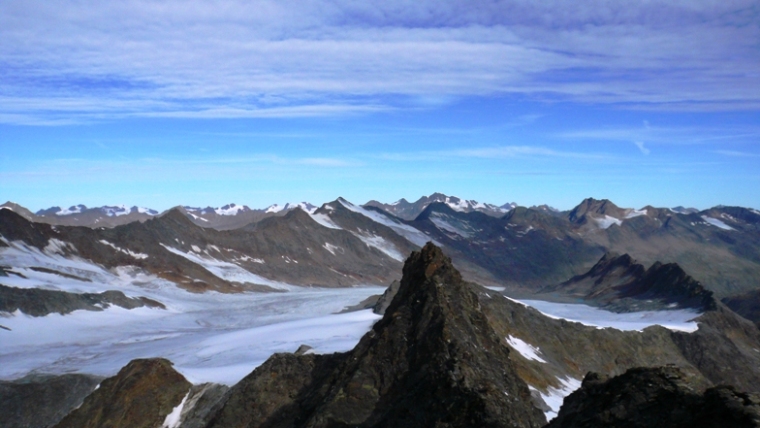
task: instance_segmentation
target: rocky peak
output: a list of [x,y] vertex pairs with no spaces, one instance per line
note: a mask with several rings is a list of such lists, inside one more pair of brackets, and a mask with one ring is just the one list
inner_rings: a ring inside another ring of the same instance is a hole
[[[398,292],[382,318],[351,352],[318,358],[313,355],[294,356],[289,354],[277,354],[234,387],[226,403],[211,425],[215,427],[254,426],[294,426],[325,427],[348,426],[375,427],[541,427],[545,420],[542,412],[533,406],[527,386],[517,375],[504,341],[498,337],[479,308],[478,297],[438,247],[429,242],[421,251],[413,252],[406,262]],[[244,406],[257,402],[263,403],[247,413]],[[276,377],[284,381],[275,385],[269,380]]]
[[605,276],[619,269],[620,269],[629,274],[643,273],[644,269],[641,265],[628,254],[619,255],[611,252],[607,252],[590,271],[580,277],[593,277],[598,282],[602,281]]
[[618,218],[622,217],[623,210],[607,199],[597,200],[593,198],[586,198],[568,214],[568,219],[574,223],[583,223],[587,215],[598,216],[610,215],[610,216]]
[[180,374],[173,369],[171,362],[162,358],[133,360],[116,375],[103,381],[98,389],[86,398],[81,406],[66,416],[55,428],[116,427],[151,428],[160,427],[168,414],[181,403],[190,390],[191,384]]
[[577,297],[581,296],[589,302],[622,312],[651,309],[658,309],[679,307],[696,309],[700,311],[715,310],[716,303],[712,293],[691,277],[676,263],[663,264],[657,261],[647,269],[627,254],[619,255],[608,252],[586,273],[576,276],[561,284],[544,288],[541,292],[563,293]]

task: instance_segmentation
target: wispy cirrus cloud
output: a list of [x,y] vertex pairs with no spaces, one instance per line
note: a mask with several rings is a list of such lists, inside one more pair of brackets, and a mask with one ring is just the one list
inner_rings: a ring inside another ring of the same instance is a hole
[[570,151],[565,151],[547,147],[520,145],[505,145],[504,146],[478,147],[462,149],[395,152],[387,152],[376,156],[384,160],[412,162],[421,161],[449,161],[453,159],[489,159],[536,158],[572,159],[596,161],[614,158],[613,154]]
[[738,158],[756,158],[760,157],[760,153],[754,153],[745,151],[731,150],[714,150],[713,152],[720,155]]
[[758,10],[750,0],[732,2],[692,1],[656,1],[632,4],[603,0],[572,4],[560,1],[538,2],[436,1],[361,3],[345,0],[229,1],[221,4],[192,1],[86,3],[11,0],[4,2],[0,17],[0,99],[0,122],[49,125],[137,116],[188,118],[293,117],[363,113],[444,103],[462,96],[515,96],[525,99],[610,104],[628,107],[668,110],[751,110],[760,108],[760,77],[757,71]]

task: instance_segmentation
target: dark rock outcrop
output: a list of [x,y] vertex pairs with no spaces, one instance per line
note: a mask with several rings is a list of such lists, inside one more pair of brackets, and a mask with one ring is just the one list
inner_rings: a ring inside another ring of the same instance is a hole
[[101,311],[111,305],[115,305],[127,309],[132,309],[145,306],[164,309],[164,305],[159,302],[145,297],[131,298],[116,290],[111,290],[100,293],[84,293],[80,294],[54,290],[38,289],[28,289],[4,286],[0,284],[0,312],[13,312],[17,310],[32,316],[44,316],[52,313],[67,314],[76,310]]
[[662,309],[667,308],[690,308],[702,312],[716,309],[716,302],[711,291],[707,290],[697,281],[685,273],[679,265],[674,263],[664,264],[656,262],[648,270],[627,254],[619,255],[607,252],[588,272],[574,277],[558,285],[547,287],[541,291],[545,294],[553,294],[557,297],[581,298],[587,302],[621,312]]
[[558,415],[546,428],[617,427],[643,428],[648,427],[674,428],[679,427],[721,428],[726,427],[760,427],[760,395],[742,393],[729,386],[712,387],[701,393],[691,385],[688,377],[675,367],[636,368],[612,379],[590,372],[585,378],[581,388],[566,398]]
[[435,245],[428,244],[419,252],[414,252],[406,262],[398,291],[383,317],[351,352],[324,356],[311,355],[276,354],[230,390],[221,409],[209,426],[214,427],[469,427],[536,427],[544,424],[544,414],[532,405],[529,388],[517,375],[509,357],[509,349],[491,328],[479,307],[477,295]]
[[81,374],[67,374],[59,376],[43,375],[32,375],[13,381],[0,381],[0,425],[4,428],[46,428],[55,424],[75,408],[95,389],[102,379],[101,377]]
[[160,427],[169,413],[182,402],[183,398],[189,393],[191,385],[183,376],[174,370],[168,360],[157,358],[133,360],[116,375],[103,381],[98,389],[88,396],[81,406],[66,416],[56,427],[61,428],[98,428],[102,427],[145,428]]

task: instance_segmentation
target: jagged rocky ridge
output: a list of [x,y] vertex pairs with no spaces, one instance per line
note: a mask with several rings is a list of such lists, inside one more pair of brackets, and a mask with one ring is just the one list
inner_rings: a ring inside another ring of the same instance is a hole
[[664,264],[657,262],[647,269],[627,254],[621,255],[607,253],[586,273],[574,277],[560,284],[543,288],[536,298],[549,298],[559,296],[573,301],[580,299],[587,303],[603,307],[610,310],[622,312],[679,308],[690,308],[702,312],[715,309],[716,305],[713,293],[707,290],[698,282],[685,273],[679,265],[674,263]]

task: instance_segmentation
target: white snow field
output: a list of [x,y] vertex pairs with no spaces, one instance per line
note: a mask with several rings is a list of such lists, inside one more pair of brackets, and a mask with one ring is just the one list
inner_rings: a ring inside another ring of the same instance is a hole
[[[17,312],[0,318],[0,349],[0,379],[15,379],[32,371],[57,374],[79,372],[110,376],[134,358],[165,357],[175,363],[175,367],[193,383],[212,382],[234,384],[276,352],[293,352],[302,344],[311,345],[318,354],[350,350],[380,317],[369,310],[342,314],[335,314],[347,306],[354,305],[372,294],[381,294],[386,288],[375,286],[334,289],[307,288],[287,285],[288,292],[224,294],[213,292],[197,294],[184,291],[172,283],[132,267],[121,267],[111,271],[85,260],[62,254],[69,244],[56,241],[42,251],[18,242],[3,240],[9,247],[0,248],[0,263],[25,276],[8,275],[0,280],[4,285],[23,288],[40,288],[80,293],[118,290],[131,297],[144,296],[165,304],[167,309],[140,308],[129,310],[114,306],[101,311],[78,310],[66,315],[52,314],[42,317],[33,317]],[[51,269],[87,280],[31,270],[33,266]],[[209,267],[227,268],[209,263]]]
[[691,310],[679,309],[656,311],[648,311],[625,313],[616,313],[582,304],[557,303],[537,300],[519,300],[509,299],[536,309],[545,315],[552,318],[578,322],[590,326],[601,328],[612,328],[624,331],[640,331],[656,324],[674,331],[693,332],[698,329],[698,324],[694,319],[702,314]]
[[567,378],[557,378],[562,386],[558,388],[549,387],[547,393],[544,393],[529,385],[529,388],[538,392],[543,400],[550,408],[550,410],[544,412],[547,421],[550,421],[556,417],[565,398],[573,392],[581,387],[582,381],[571,377]]
[[193,383],[215,382],[233,385],[276,352],[294,352],[302,343],[311,346],[318,354],[350,350],[380,317],[369,310],[339,314],[334,314],[347,306],[355,304],[372,294],[383,293],[384,287],[361,287],[345,289],[304,289],[281,293],[262,293],[222,294],[214,292],[195,294],[179,290],[173,285],[153,282],[154,289],[142,294],[166,303],[168,310],[145,308],[128,310],[113,306],[101,312],[78,310],[66,315],[53,314],[42,317],[33,317],[17,312],[9,317],[0,317],[0,324],[11,330],[0,329],[0,379],[15,379],[31,371],[55,374],[77,372],[111,376],[134,358],[165,357],[175,363],[175,368]]
[[510,335],[506,337],[507,343],[515,350],[528,360],[532,360],[543,363],[546,363],[546,361],[538,355],[540,353],[540,349],[516,337]]

